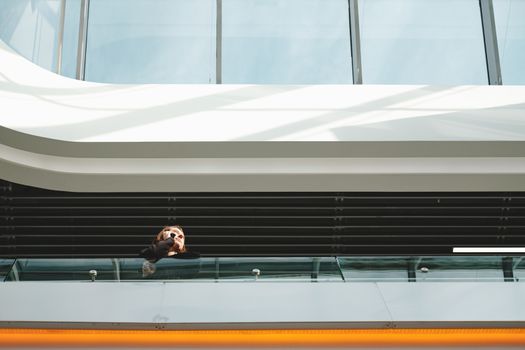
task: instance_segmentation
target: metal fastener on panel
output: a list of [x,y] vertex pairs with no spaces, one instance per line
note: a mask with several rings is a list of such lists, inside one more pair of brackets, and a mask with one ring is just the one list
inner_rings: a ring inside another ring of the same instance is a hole
[[97,270],[93,270],[95,269],[91,270],[90,269],[89,274],[91,278],[91,280],[93,283],[96,279],[97,275]]
[[259,269],[255,268],[253,269],[252,270],[252,275],[254,275],[256,281],[257,281],[259,276],[261,272]]
[[421,267],[421,269],[420,269],[422,273],[428,273],[429,272],[429,268],[425,267]]

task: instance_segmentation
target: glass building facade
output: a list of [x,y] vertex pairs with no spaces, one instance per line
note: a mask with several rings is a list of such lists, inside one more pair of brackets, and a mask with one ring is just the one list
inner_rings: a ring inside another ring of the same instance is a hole
[[0,38],[22,55],[43,67],[69,77],[99,82],[122,83],[279,84],[394,84],[455,85],[524,84],[525,40],[525,2],[509,0],[263,0],[111,0],[1,0],[0,5]]

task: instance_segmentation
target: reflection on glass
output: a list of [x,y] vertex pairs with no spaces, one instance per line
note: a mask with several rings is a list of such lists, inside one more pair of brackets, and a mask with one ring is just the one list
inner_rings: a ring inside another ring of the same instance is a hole
[[89,272],[91,270],[97,270],[97,280],[115,280],[115,269],[111,259],[38,259],[25,258],[21,259],[17,259],[6,280],[9,281],[28,281],[43,280],[47,281],[70,280],[89,281],[91,278]]
[[504,276],[502,268],[502,257],[493,256],[485,257],[479,257],[475,256],[469,257],[460,257],[435,257],[415,259],[415,264],[414,268],[417,282],[433,281],[440,282],[469,281],[477,281],[482,282],[493,281],[504,282]]
[[17,259],[15,263],[9,259],[4,260],[5,281],[56,281],[65,280],[91,282],[90,270],[97,270],[96,281],[183,281],[244,282],[345,282],[349,283],[368,282],[512,282],[525,281],[525,260],[521,257],[480,256],[399,257],[377,256],[373,257],[298,257],[223,258],[177,259],[165,258],[156,263],[156,271],[152,276],[142,277],[142,259],[132,258],[112,259]]
[[[373,281],[390,282],[453,282],[457,281],[470,282],[502,282],[510,279],[505,279],[504,269],[506,260],[511,265],[519,258],[493,256],[445,256],[441,257],[361,257],[357,258],[349,257],[339,258],[346,282],[369,282]],[[513,272],[507,272],[510,276]]]
[[305,257],[303,258],[212,258],[190,259],[175,259],[165,258],[156,263],[156,271],[152,276],[142,277],[142,259],[127,258],[123,259],[18,259],[9,273],[7,281],[25,281],[44,280],[48,281],[67,280],[91,281],[90,270],[97,270],[96,281],[114,281],[137,280],[147,281],[158,280],[194,280],[249,281],[261,280],[268,281],[342,281],[339,269],[334,258],[317,258]]
[[408,279],[408,259],[404,257],[361,257],[357,258],[347,257],[341,257],[339,260],[344,277],[346,282],[371,282],[375,281],[392,282],[406,282]]
[[513,261],[513,271],[514,277],[517,282],[521,281],[525,282],[525,257],[521,256],[522,257],[515,257]]
[[525,1],[517,0],[493,0],[494,11],[502,75],[503,84],[509,85],[516,84],[525,84],[525,71],[524,67],[525,57]]
[[217,260],[219,268],[215,270],[219,279],[228,280],[242,279],[247,280],[282,281],[309,281],[313,280],[320,281],[341,281],[341,276],[334,258],[328,258],[295,257],[291,258],[221,258]]
[[15,259],[0,259],[0,282],[4,280],[7,276],[12,267],[12,266],[15,261]]
[[352,83],[348,12],[348,0],[223,0],[222,74],[224,83],[275,83],[304,84],[327,83]]
[[79,30],[80,14],[80,8],[81,0],[66,0],[66,8],[64,26],[64,33],[62,55],[61,75],[63,75],[72,78],[76,78],[77,51]]
[[155,1],[143,0],[91,0],[90,5],[87,53],[86,58],[86,80],[101,82],[140,83],[154,82],[159,83],[215,83],[215,0],[159,0]]
[[479,4],[479,0],[400,0],[396,1],[386,0],[364,0],[359,2],[362,66],[364,83],[410,84],[484,84],[488,82]]
[[0,38],[20,54],[35,63],[44,68],[52,71],[56,71],[56,55],[60,6],[60,0],[2,0],[0,3]]

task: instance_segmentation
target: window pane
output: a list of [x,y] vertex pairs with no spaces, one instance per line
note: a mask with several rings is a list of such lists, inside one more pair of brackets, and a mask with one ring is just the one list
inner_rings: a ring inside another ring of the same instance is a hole
[[0,38],[20,54],[35,63],[42,67],[52,71],[56,70],[57,37],[59,24],[60,4],[60,0],[0,0]]
[[224,83],[294,83],[304,84],[327,83],[352,83],[348,12],[348,0],[223,0],[223,28],[222,71]]
[[478,0],[364,0],[359,2],[363,82],[368,83],[419,84],[487,84],[488,82],[479,4]]
[[499,0],[494,0],[494,10],[497,34],[498,44],[502,74],[503,84],[525,84],[525,12],[525,1]]
[[90,8],[86,65],[86,80],[102,82],[144,83],[215,83],[215,0],[110,0],[92,0]]
[[81,4],[81,0],[66,0],[66,8],[64,26],[64,35],[63,44],[62,61],[61,74],[72,78],[76,78],[77,52],[78,41]]

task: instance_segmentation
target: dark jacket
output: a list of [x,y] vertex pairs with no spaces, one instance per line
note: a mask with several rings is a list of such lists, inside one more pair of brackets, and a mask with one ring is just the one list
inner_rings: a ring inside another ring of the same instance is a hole
[[[169,250],[173,245],[175,241],[171,238],[151,244],[140,251],[139,255],[145,259],[153,263],[156,263],[156,272],[148,277],[154,279],[193,279],[200,271],[200,254],[197,252],[193,252],[189,251],[176,254],[172,256],[167,256]],[[185,261],[176,262],[171,259],[183,260]],[[163,262],[158,262],[164,258],[169,258],[162,261]]]

